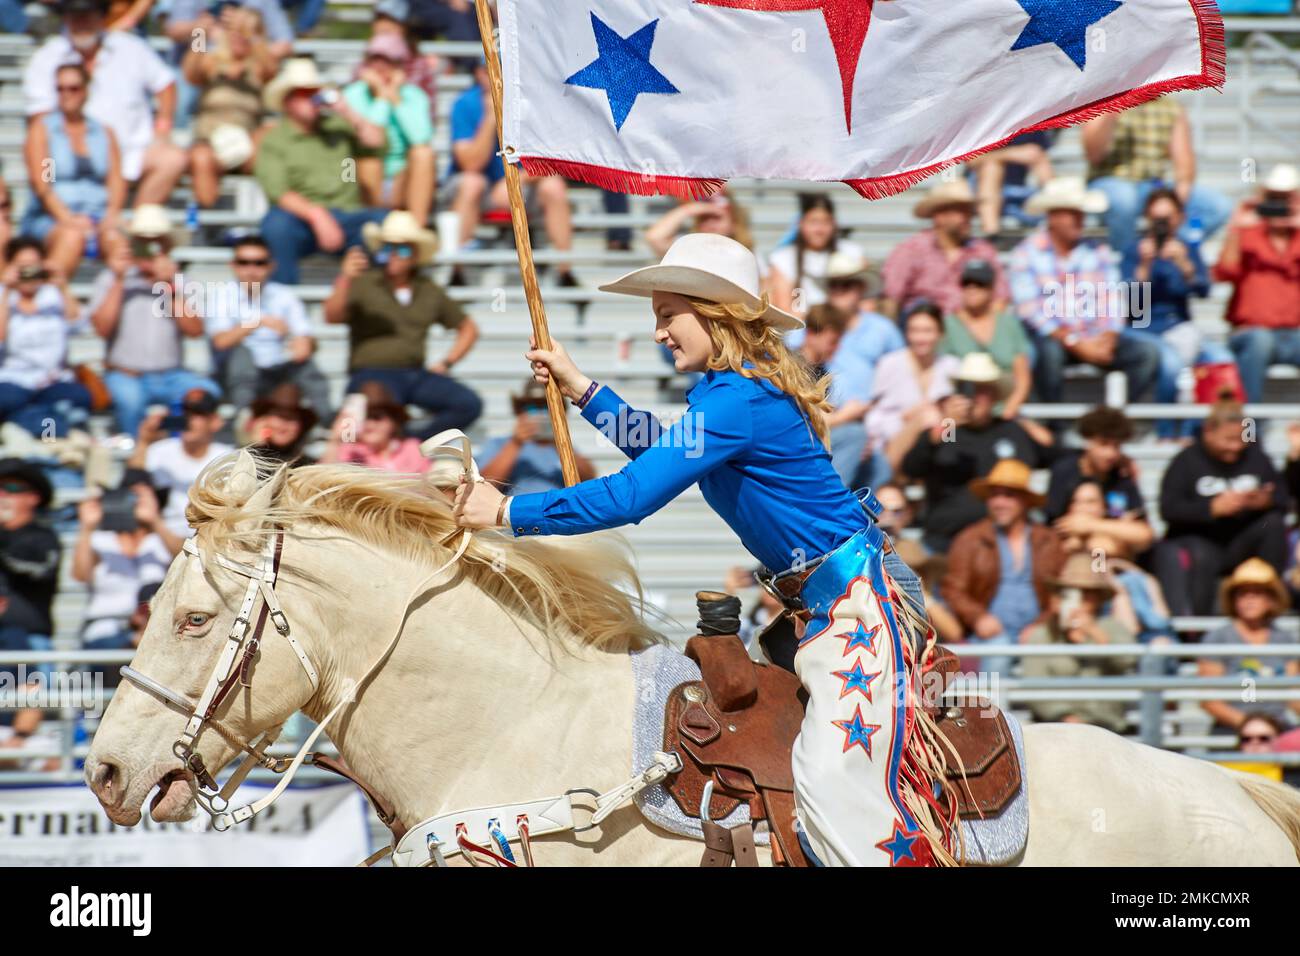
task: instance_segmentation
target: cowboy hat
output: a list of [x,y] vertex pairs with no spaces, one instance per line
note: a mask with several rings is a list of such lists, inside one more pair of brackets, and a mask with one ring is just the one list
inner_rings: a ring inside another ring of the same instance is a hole
[[160,237],[173,238],[176,229],[167,211],[163,206],[155,204],[141,204],[135,208],[126,228],[127,235],[132,237],[153,238]]
[[1031,471],[1028,465],[1018,460],[1007,458],[997,462],[986,477],[976,479],[969,484],[970,491],[980,499],[987,500],[992,490],[996,488],[1012,490],[1022,495],[1030,507],[1042,507],[1047,497],[1032,490],[1030,486]]
[[254,399],[249,406],[253,417],[258,418],[271,414],[288,419],[297,419],[304,434],[310,432],[319,421],[319,417],[307,402],[302,389],[294,382],[284,382]]
[[43,510],[48,507],[53,499],[54,492],[50,481],[41,468],[36,465],[18,458],[6,458],[0,461],[0,480],[15,479],[29,486],[39,499],[38,508]]
[[1285,586],[1272,565],[1258,557],[1252,557],[1241,563],[1223,583],[1220,588],[1220,604],[1224,614],[1233,615],[1232,600],[1234,590],[1244,586],[1262,587],[1269,590],[1275,598],[1278,614],[1286,611],[1290,605],[1290,599]]
[[1264,190],[1268,192],[1285,193],[1294,192],[1300,190],[1300,172],[1295,165],[1288,164],[1278,164],[1272,168],[1263,185]]
[[1094,568],[1092,555],[1086,551],[1080,551],[1072,554],[1067,558],[1059,575],[1046,580],[1047,586],[1055,590],[1073,588],[1085,591],[1101,592],[1110,595],[1116,594],[1116,588],[1108,573],[1098,571]]
[[535,379],[529,378],[519,393],[511,395],[512,409],[516,415],[521,414],[526,408],[539,406],[546,407],[547,403],[547,395],[546,386]]
[[925,195],[913,206],[913,215],[918,218],[929,218],[942,209],[958,206],[975,207],[976,199],[965,177],[949,181],[942,181],[930,188]]
[[988,352],[971,352],[962,358],[959,370],[953,377],[953,382],[966,382],[981,385],[991,385],[997,388],[999,396],[1005,396],[1009,390],[1007,378]]
[[220,167],[227,171],[241,168],[254,154],[254,145],[250,135],[243,127],[230,123],[223,123],[214,128],[208,137],[208,142]]
[[881,279],[880,271],[866,259],[840,249],[830,255],[827,265],[826,282],[862,282],[866,288],[868,296],[876,295]]
[[438,239],[433,231],[421,228],[417,220],[410,212],[403,210],[394,210],[386,215],[381,224],[367,223],[363,226],[362,237],[366,247],[372,252],[376,252],[384,243],[404,244],[416,245],[416,265],[425,265],[431,261],[438,245]]
[[[656,291],[676,293],[721,304],[739,303],[755,310],[762,306],[758,266],[754,253],[739,242],[719,234],[693,233],[677,238],[658,265],[635,270],[612,282],[599,287],[602,291],[649,298]],[[769,304],[759,318],[780,331],[802,328],[804,323],[794,315]]]
[[286,60],[278,73],[266,86],[263,95],[264,102],[269,111],[278,112],[282,109],[283,100],[288,93],[297,89],[321,89],[328,85],[318,69],[314,60],[304,57],[295,57]]
[[1032,195],[1024,204],[1025,211],[1032,215],[1041,215],[1056,210],[1073,210],[1083,213],[1104,213],[1110,204],[1104,192],[1096,190],[1088,190],[1082,178],[1070,176],[1061,176],[1048,181],[1040,190]]

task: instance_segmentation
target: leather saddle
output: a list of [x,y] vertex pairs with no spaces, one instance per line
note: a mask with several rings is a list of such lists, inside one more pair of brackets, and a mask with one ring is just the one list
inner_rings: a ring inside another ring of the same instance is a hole
[[[697,635],[688,641],[685,654],[699,665],[702,680],[680,684],[669,694],[665,710],[663,751],[679,754],[684,767],[663,784],[685,816],[702,819],[707,844],[703,865],[754,865],[752,843],[747,826],[729,832],[711,821],[723,820],[745,802],[752,822],[767,821],[774,864],[793,866],[809,866],[796,834],[794,788],[791,754],[804,714],[806,695],[796,675],[784,669],[752,660],[736,635]],[[952,750],[945,753],[963,817],[997,816],[1019,791],[1022,770],[1004,716],[990,704],[979,703],[927,708]],[[945,688],[957,669],[957,659],[949,651],[936,647],[925,670],[937,673]],[[707,807],[702,806],[707,783],[713,784]]]

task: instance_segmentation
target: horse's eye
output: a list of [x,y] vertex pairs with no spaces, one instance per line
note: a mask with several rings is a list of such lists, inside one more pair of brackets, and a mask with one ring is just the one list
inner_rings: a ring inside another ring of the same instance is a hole
[[188,615],[186,619],[186,626],[190,628],[197,629],[207,623],[209,619],[209,615],[195,612]]

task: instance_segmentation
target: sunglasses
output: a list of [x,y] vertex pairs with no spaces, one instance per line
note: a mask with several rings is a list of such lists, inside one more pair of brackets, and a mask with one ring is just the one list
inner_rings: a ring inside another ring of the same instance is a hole
[[79,84],[73,85],[65,85],[61,84],[56,86],[56,91],[59,93],[74,93],[83,91],[85,89],[84,85]]
[[133,239],[130,243],[130,249],[132,254],[137,257],[154,257],[166,253],[169,244],[163,239]]
[[35,489],[21,481],[5,481],[0,484],[0,491],[12,494],[19,494],[31,492]]
[[270,259],[266,258],[257,258],[253,259],[245,258],[235,258],[233,263],[237,266],[260,267],[268,267]]
[[1276,739],[1276,735],[1251,735],[1240,737],[1240,743],[1271,743]]
[[397,244],[391,243],[385,243],[382,248],[383,252],[388,255],[395,255],[401,258],[410,258],[414,256],[414,245],[406,243]]
[[960,284],[962,288],[971,287],[977,287],[985,289],[992,288],[992,284],[981,280],[965,279]]

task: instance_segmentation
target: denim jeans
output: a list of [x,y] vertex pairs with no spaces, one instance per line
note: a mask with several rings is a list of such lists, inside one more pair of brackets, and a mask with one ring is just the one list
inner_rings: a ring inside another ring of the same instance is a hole
[[247,408],[256,397],[283,383],[294,383],[301,389],[308,404],[323,422],[330,419],[330,397],[328,379],[311,358],[299,363],[290,362],[263,368],[256,366],[249,348],[239,345],[222,354],[219,359],[222,380],[228,400],[239,409]]
[[[320,251],[313,231],[307,222],[276,206],[272,206],[261,222],[261,233],[268,245],[275,262],[275,269],[269,281],[290,285],[298,285],[300,273],[299,262],[301,258]],[[331,209],[331,214],[344,234],[344,244],[336,254],[341,256],[349,247],[362,245],[361,231],[365,223],[380,223],[389,210],[375,208],[346,211]]]
[[26,33],[28,22],[23,7],[22,0],[0,0],[0,33],[12,33],[16,35]]
[[1230,340],[1230,347],[1236,358],[1248,401],[1257,403],[1262,400],[1267,372],[1270,365],[1285,364],[1300,366],[1300,328],[1287,329],[1250,328],[1233,334]]
[[40,437],[65,437],[70,427],[81,427],[88,417],[91,406],[91,396],[84,386],[74,380],[57,382],[34,391],[11,383],[0,383],[0,420],[13,422],[31,434]]
[[[1159,366],[1155,388],[1154,399],[1157,403],[1173,404],[1178,402],[1178,376],[1187,366],[1184,357],[1174,345],[1160,333],[1153,332],[1147,329],[1128,329],[1125,334],[1151,343],[1159,352]],[[1195,434],[1196,422],[1192,420],[1175,421],[1162,419],[1156,422],[1156,435],[1161,438],[1187,437]],[[1200,363],[1222,363],[1235,361],[1232,352],[1225,346],[1215,342],[1202,341],[1196,361]]]
[[866,450],[868,440],[865,425],[860,421],[844,423],[831,429],[829,435],[833,468],[844,484],[851,489]]
[[449,377],[420,368],[412,369],[358,369],[349,378],[348,391],[352,392],[365,381],[377,381],[383,384],[402,405],[415,405],[433,413],[433,419],[418,435],[422,440],[451,428],[467,429],[480,415],[483,408],[481,398],[467,386]]
[[109,369],[103,379],[113,399],[118,428],[128,434],[135,436],[150,404],[172,405],[179,402],[187,391],[198,388],[219,397],[222,391],[214,381],[184,369],[176,369],[132,375]]
[[[1137,223],[1141,216],[1148,196],[1159,183],[1152,181],[1137,182],[1109,175],[1089,182],[1089,188],[1099,190],[1107,196],[1109,204],[1103,219],[1108,232],[1108,243],[1112,249],[1119,251],[1129,248],[1138,238]],[[1193,219],[1199,220],[1203,238],[1213,234],[1224,225],[1232,212],[1233,204],[1230,198],[1218,192],[1194,185],[1185,209],[1185,225],[1179,235],[1189,238],[1189,225]]]
[[[1133,330],[1125,330],[1120,335],[1116,344],[1113,363],[1102,371],[1116,370],[1124,373],[1128,383],[1128,401],[1137,402],[1157,380],[1160,363],[1160,352],[1156,345],[1144,337],[1135,335]],[[1064,345],[1052,337],[1035,335],[1033,342],[1035,354],[1034,378],[1039,401],[1057,404],[1063,400],[1065,366],[1072,364],[1083,364],[1068,353]]]

